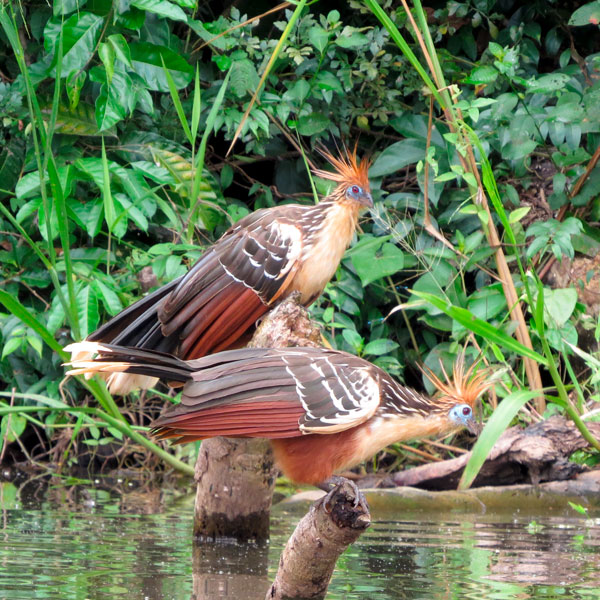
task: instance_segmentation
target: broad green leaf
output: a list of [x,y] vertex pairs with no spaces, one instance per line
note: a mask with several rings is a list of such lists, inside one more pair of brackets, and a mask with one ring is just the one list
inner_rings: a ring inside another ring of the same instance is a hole
[[330,124],[330,121],[323,113],[315,112],[308,115],[305,115],[299,118],[297,126],[298,132],[302,135],[310,136],[325,131]]
[[526,403],[539,395],[540,391],[523,390],[513,393],[503,399],[485,426],[471,452],[471,456],[462,475],[457,489],[467,489],[475,479],[494,445],[519,411]]
[[530,205],[529,206],[521,207],[512,211],[509,216],[509,223],[513,224],[517,223],[527,215],[531,209]]
[[551,326],[553,324],[549,320],[553,321],[555,326],[562,327],[568,320],[574,311],[578,298],[577,290],[573,288],[544,289],[544,302],[545,314],[547,325]]
[[496,286],[491,286],[474,292],[467,300],[467,307],[475,317],[480,318],[487,321],[506,311],[506,300],[502,289]]
[[108,287],[108,286],[99,279],[95,279],[92,285],[94,286],[97,296],[99,297],[108,313],[112,316],[120,312],[124,308],[116,292]]
[[69,101],[69,109],[76,109],[79,103],[81,92],[87,79],[87,72],[83,71],[74,71],[66,78],[65,87]]
[[92,284],[82,286],[79,290],[76,296],[77,309],[78,313],[80,329],[80,335],[84,338],[97,328],[99,320],[98,298]]
[[114,130],[114,125],[132,113],[136,102],[136,95],[133,89],[133,83],[130,77],[124,72],[116,71],[110,80],[103,83],[98,97],[96,101],[96,123],[100,132]]
[[110,45],[114,49],[115,57],[125,64],[126,66],[131,67],[131,55],[129,47],[127,42],[125,38],[122,34],[115,34],[108,36],[106,43]]
[[115,54],[114,47],[104,42],[100,44],[98,50],[98,54],[101,60],[104,65],[106,71],[107,81],[110,83],[114,74],[114,70]]
[[336,37],[335,43],[339,46],[346,49],[355,48],[369,44],[368,38],[353,27],[346,26],[343,30],[340,36]]
[[175,183],[175,179],[170,174],[166,168],[158,166],[154,163],[149,161],[137,161],[131,163],[131,167],[140,172],[146,177],[159,184],[167,184],[171,185]]
[[392,340],[382,338],[380,339],[372,340],[365,346],[363,350],[363,354],[372,355],[378,356],[386,354],[394,350],[400,345]]
[[315,25],[309,29],[308,36],[311,43],[321,54],[327,45],[329,38],[329,34],[326,30],[319,26]]
[[38,210],[38,219],[40,232],[45,241],[48,242],[49,235],[53,241],[59,234],[59,222],[56,202],[51,202],[49,205],[49,215],[46,211],[42,203],[40,203]]
[[527,81],[527,91],[530,93],[548,93],[563,89],[571,78],[571,76],[563,73],[551,73],[542,75],[538,78]]
[[53,334],[65,323],[66,316],[63,304],[60,301],[58,296],[55,296],[49,309],[46,314],[47,318],[46,326],[48,331]]
[[103,22],[102,18],[91,13],[82,12],[74,14],[62,24],[59,18],[51,18],[44,31],[45,39],[45,46],[48,52],[54,54],[52,69],[56,68],[58,58],[57,53],[59,36],[62,28],[63,44],[63,55],[61,63],[61,78],[65,78],[73,72],[83,68],[92,57],[95,50],[96,44]]
[[383,277],[395,274],[404,267],[404,252],[394,244],[390,242],[384,242],[380,244],[368,244],[352,253],[351,258],[353,264],[364,286]]
[[23,340],[22,336],[11,336],[4,344],[2,348],[2,355],[0,356],[0,360],[2,360],[9,355],[21,347]]
[[58,17],[56,16],[66,15],[76,10],[79,10],[86,4],[87,0],[54,0],[52,4],[53,10],[53,16]]
[[123,213],[126,217],[130,219],[143,231],[147,232],[149,224],[147,219],[141,210],[131,202],[125,194],[117,193],[114,197],[116,207],[120,207],[121,210],[117,212]]
[[[10,443],[16,441],[24,431],[27,424],[27,420],[24,416],[17,414],[11,414],[2,417],[2,421],[6,421],[6,441]],[[4,422],[3,427],[4,429]]]
[[33,348],[40,358],[42,357],[43,344],[42,340],[34,334],[26,335],[26,339],[30,347]]
[[99,198],[91,199],[84,203],[77,202],[70,206],[71,209],[75,214],[81,225],[86,231],[89,236],[93,239],[100,232],[103,220],[103,201]]
[[308,96],[310,92],[310,84],[304,79],[299,79],[294,82],[284,94],[282,97],[290,102],[295,103],[300,106]]
[[502,157],[509,160],[517,160],[529,155],[539,144],[534,140],[525,140],[517,141],[511,141],[502,148]]
[[[414,114],[409,112],[403,112],[400,116],[391,118],[389,122],[392,127],[405,138],[410,139],[419,139],[426,143],[429,131],[428,117],[425,115]],[[446,149],[446,143],[443,138],[438,129],[434,123],[431,133],[431,145]]]
[[181,8],[175,4],[173,4],[167,0],[131,0],[131,5],[142,10],[149,12],[178,21],[182,21],[187,22],[187,16]]
[[406,139],[388,146],[377,158],[369,170],[369,176],[374,178],[386,176],[396,172],[405,166],[416,163],[425,158],[425,153],[426,141],[419,139]]
[[342,336],[346,342],[350,345],[355,352],[360,352],[363,346],[364,342],[363,338],[356,331],[352,329],[344,329],[342,332]]
[[341,94],[345,93],[341,82],[339,78],[332,73],[328,71],[322,71],[317,73],[314,79],[314,82],[317,87],[322,90],[330,90]]
[[164,72],[163,64],[170,72],[177,89],[181,89],[189,84],[193,77],[193,69],[181,55],[166,47],[144,42],[138,42],[130,45],[132,64],[135,71],[146,83],[149,89],[154,91],[169,92],[169,87]]
[[[79,102],[75,108],[71,108],[61,105],[58,110],[56,125],[56,132],[67,135],[82,136],[98,136],[102,135],[99,131],[95,116],[95,110],[93,106],[83,102]],[[103,134],[113,136],[117,133],[113,127],[104,131]]]
[[468,76],[465,80],[466,83],[477,85],[482,84],[488,84],[496,80],[499,74],[497,70],[493,66],[489,65],[482,65],[484,66],[475,67]]
[[253,62],[246,58],[233,61],[231,68],[231,74],[229,84],[231,89],[238,98],[242,98],[248,93],[253,93],[259,82],[259,76]]
[[586,26],[591,24],[598,25],[600,22],[600,1],[593,1],[595,2],[590,2],[578,8],[571,16],[568,22],[568,25],[573,26]]
[[[39,171],[36,170],[23,176],[17,183],[15,191],[17,197],[21,199],[40,194],[40,182]],[[58,168],[58,176],[60,180],[61,186],[65,195],[70,195],[75,176],[71,165]]]

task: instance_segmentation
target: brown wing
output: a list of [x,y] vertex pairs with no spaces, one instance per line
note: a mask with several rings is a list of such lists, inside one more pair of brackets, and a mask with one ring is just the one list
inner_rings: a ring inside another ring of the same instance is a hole
[[195,264],[158,308],[162,334],[167,337],[177,334],[181,342],[177,353],[184,358],[194,358],[226,348],[238,339],[269,308],[269,304],[283,293],[300,264],[299,260],[302,253],[302,231],[293,223],[300,207],[293,206],[277,210],[267,209],[253,213],[234,226]]
[[270,438],[293,437],[308,433],[333,433],[353,427],[369,419],[376,411],[380,402],[379,377],[380,370],[361,359],[346,353],[315,348],[292,348],[288,349],[247,349],[224,352],[190,362],[190,368],[194,369],[192,380],[185,385],[181,403],[154,423],[156,430],[161,438],[175,438],[181,442],[221,435],[236,437],[265,437]]

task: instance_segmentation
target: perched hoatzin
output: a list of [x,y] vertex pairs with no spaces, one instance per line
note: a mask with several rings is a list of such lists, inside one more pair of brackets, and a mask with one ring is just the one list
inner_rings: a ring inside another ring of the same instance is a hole
[[[354,233],[360,209],[372,206],[368,177],[368,160],[357,161],[356,150],[338,158],[321,149],[326,159],[334,166],[334,171],[315,170],[315,174],[338,183],[332,193],[317,204],[312,206],[289,204],[255,211],[234,224],[214,245],[210,247],[187,273],[130,306],[86,338],[91,341],[156,350],[171,353],[185,359],[197,358],[232,347],[274,303],[297,291],[303,304],[308,306],[319,296],[334,273]],[[114,375],[108,379],[112,393],[126,393],[138,387],[149,388],[156,382],[155,378]],[[86,354],[72,356],[73,360],[85,358]]]
[[327,480],[335,473],[360,463],[391,443],[428,436],[439,436],[465,427],[475,434],[480,428],[473,415],[474,402],[488,386],[484,370],[473,374],[473,366],[465,373],[462,358],[455,365],[453,379],[443,382],[432,374],[427,374],[438,389],[438,396],[431,398],[399,384],[384,371],[363,359],[344,352],[310,347],[278,349],[253,348],[226,351],[194,360],[184,361],[169,355],[133,348],[86,342],[71,346],[70,351],[96,354],[95,359],[73,361],[70,374],[125,373],[156,377],[177,386],[183,385],[182,401],[153,423],[154,430],[160,438],[173,438],[179,443],[219,436],[267,438],[271,440],[279,466],[290,479],[297,482],[317,484]]

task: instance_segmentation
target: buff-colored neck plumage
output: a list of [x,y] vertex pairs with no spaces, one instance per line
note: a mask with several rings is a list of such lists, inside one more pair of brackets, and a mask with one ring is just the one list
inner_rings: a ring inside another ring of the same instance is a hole
[[292,287],[302,292],[302,303],[309,303],[321,294],[326,284],[333,276],[345,252],[352,240],[357,224],[360,211],[366,207],[365,202],[358,199],[351,193],[354,188],[360,189],[360,198],[371,198],[368,177],[369,160],[364,159],[358,164],[356,149],[352,152],[345,151],[345,156],[336,157],[324,150],[319,151],[333,165],[334,171],[315,170],[313,174],[338,183],[336,187],[319,205],[326,214],[310,243],[305,247],[302,258],[302,265],[295,277]]

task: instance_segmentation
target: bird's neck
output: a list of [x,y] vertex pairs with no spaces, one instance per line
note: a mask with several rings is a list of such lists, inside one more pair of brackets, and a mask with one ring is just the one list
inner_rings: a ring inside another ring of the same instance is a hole
[[356,452],[353,458],[357,463],[367,459],[374,455],[382,449],[394,443],[440,435],[450,431],[454,428],[445,414],[435,414],[425,417],[416,415],[407,417],[398,415],[380,416],[376,415],[357,429],[356,436]]

